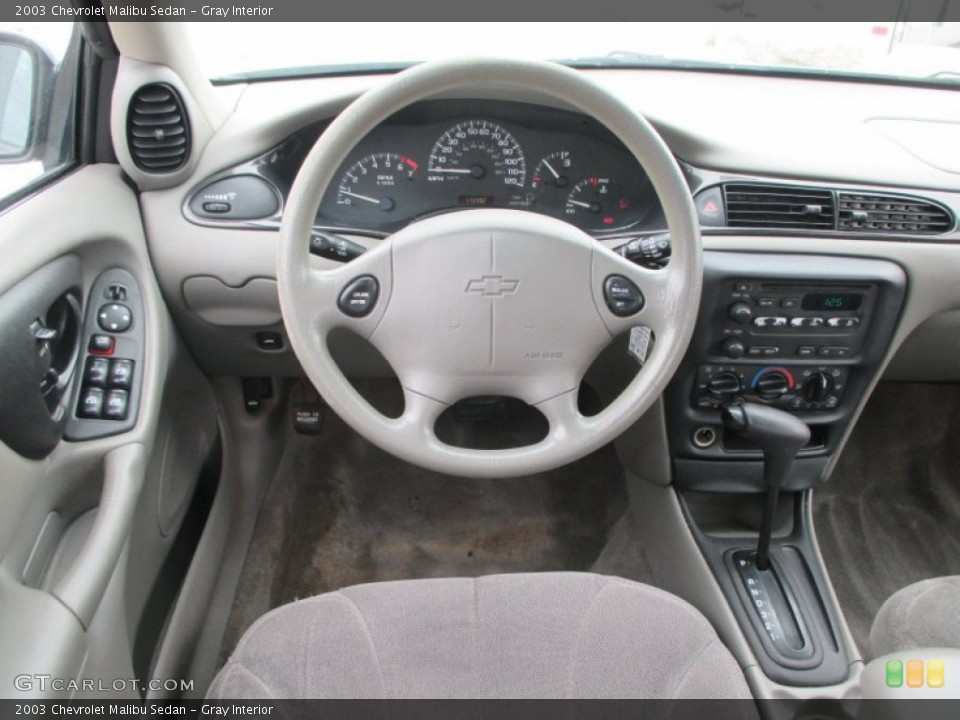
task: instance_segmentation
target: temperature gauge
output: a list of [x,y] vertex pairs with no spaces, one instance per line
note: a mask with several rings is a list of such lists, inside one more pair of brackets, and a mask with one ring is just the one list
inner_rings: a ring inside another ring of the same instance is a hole
[[586,229],[598,230],[611,229],[622,225],[624,219],[632,209],[633,203],[625,189],[614,179],[596,176],[587,178],[574,185],[567,196],[565,208],[566,215],[571,217],[577,225]]

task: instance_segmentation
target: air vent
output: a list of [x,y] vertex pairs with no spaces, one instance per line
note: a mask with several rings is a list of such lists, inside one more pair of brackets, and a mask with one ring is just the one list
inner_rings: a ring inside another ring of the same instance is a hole
[[724,186],[726,202],[727,226],[734,227],[780,229],[813,229],[834,230],[834,199],[831,191],[792,186],[743,183],[729,183]]
[[943,208],[930,202],[908,197],[873,195],[854,193],[839,193],[838,198],[838,229],[848,231],[914,234],[919,233],[932,234],[945,233],[952,229],[954,223],[951,214]]
[[182,100],[176,90],[168,84],[154,83],[142,87],[136,91],[130,102],[127,121],[127,135],[128,145],[135,164],[142,170],[153,173],[173,172],[183,167],[188,158],[190,145],[188,120]]

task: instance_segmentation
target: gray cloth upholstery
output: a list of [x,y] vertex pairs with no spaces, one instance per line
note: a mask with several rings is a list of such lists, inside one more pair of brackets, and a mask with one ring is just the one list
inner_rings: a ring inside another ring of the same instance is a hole
[[905,587],[889,598],[882,606],[875,619],[870,632],[870,646],[873,657],[918,648],[960,648],[960,575],[925,580]]
[[356,586],[287,605],[265,615],[250,628],[207,692],[210,699],[301,698],[751,698],[741,669],[703,615],[686,602],[658,589],[623,579],[583,573],[546,573],[388,582]]

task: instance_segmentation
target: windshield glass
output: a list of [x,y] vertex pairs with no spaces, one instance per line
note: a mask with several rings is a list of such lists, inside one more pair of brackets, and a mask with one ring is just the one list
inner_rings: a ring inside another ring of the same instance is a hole
[[211,79],[223,79],[395,69],[399,65],[442,57],[476,55],[566,61],[574,65],[623,67],[628,66],[710,65],[848,74],[866,74],[957,83],[960,79],[960,22],[904,22],[786,23],[742,22],[690,23],[320,23],[187,23],[199,58]]

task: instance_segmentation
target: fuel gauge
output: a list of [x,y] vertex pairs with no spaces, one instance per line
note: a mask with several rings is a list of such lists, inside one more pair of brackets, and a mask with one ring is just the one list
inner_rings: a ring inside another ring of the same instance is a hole
[[557,151],[541,159],[535,168],[531,183],[531,190],[537,191],[563,190],[569,186],[570,182],[568,176],[572,166],[572,160],[568,151]]

